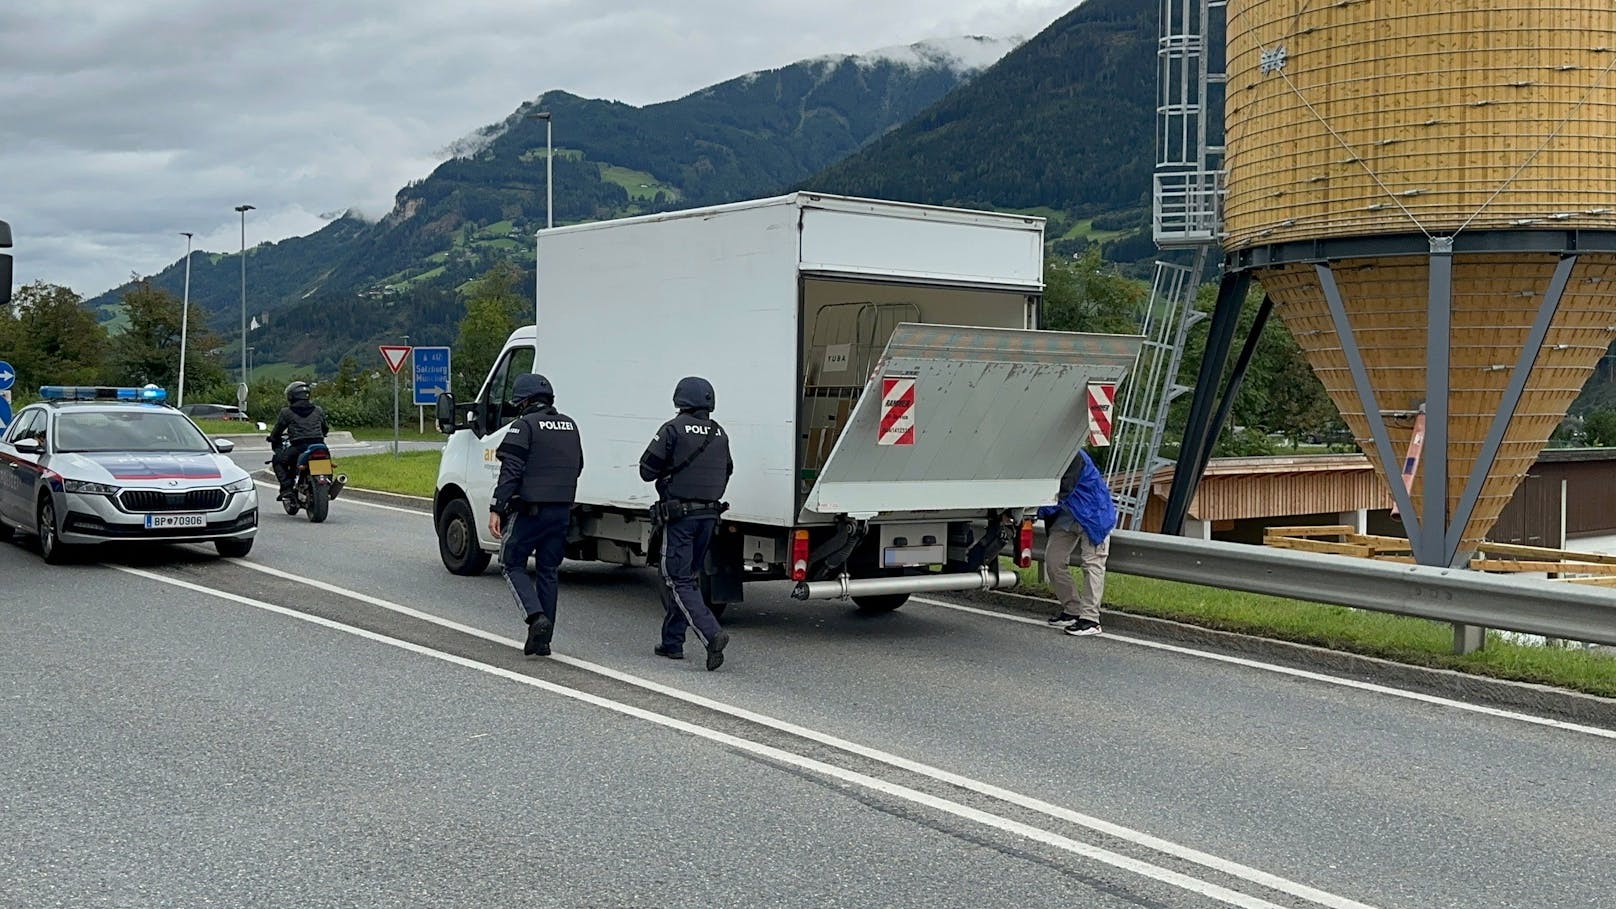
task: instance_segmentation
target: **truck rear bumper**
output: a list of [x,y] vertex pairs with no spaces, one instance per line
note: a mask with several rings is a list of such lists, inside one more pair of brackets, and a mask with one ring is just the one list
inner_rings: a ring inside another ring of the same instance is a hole
[[909,576],[855,579],[847,577],[824,581],[798,582],[791,595],[798,600],[821,599],[847,599],[851,597],[932,592],[1008,589],[1015,587],[1019,579],[1014,571],[1001,571],[996,564],[974,572],[927,574]]

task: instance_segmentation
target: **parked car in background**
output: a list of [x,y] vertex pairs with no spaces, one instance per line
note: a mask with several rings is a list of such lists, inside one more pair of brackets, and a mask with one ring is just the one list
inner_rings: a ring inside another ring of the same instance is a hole
[[189,404],[178,407],[180,412],[193,419],[248,421],[248,417],[238,406],[218,404]]

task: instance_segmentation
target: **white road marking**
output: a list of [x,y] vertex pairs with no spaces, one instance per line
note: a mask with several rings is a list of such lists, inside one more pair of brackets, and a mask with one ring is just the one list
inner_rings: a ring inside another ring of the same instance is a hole
[[[357,504],[365,507],[431,518],[431,512],[417,509],[406,508],[365,501],[360,499],[344,500],[346,504]],[[279,489],[278,484],[255,479],[256,485],[267,490],[274,490],[278,495]],[[275,503],[272,498],[270,503]]]
[[[666,685],[585,660],[556,654],[551,659],[624,683],[920,775],[1102,833],[1201,866],[1333,909],[1369,909],[1366,905],[1300,883],[1023,794],[782,720]],[[411,617],[484,640],[519,649],[524,642],[388,600],[252,562],[239,560],[235,565]]]
[[[1006,817],[728,733],[576,689],[281,606],[132,567],[112,566],[118,571],[283,616],[515,682],[871,790],[1047,845],[1241,909],[1285,909],[1277,904]],[[1372,909],[1366,905],[1307,888],[1302,888],[1330,899],[1322,905],[1355,909]],[[476,636],[520,646],[515,642],[480,633]],[[400,606],[399,611],[409,614],[416,612]],[[375,599],[361,596],[367,602]]]
[[[1571,732],[1609,739],[1616,739],[1616,730],[1607,729],[1527,714],[1489,706],[1468,703],[1438,696],[1227,655],[1106,632],[1102,638],[1142,647],[1194,657],[1369,692]],[[1047,627],[1045,620],[1014,615],[915,595],[912,601],[936,607],[1018,623]],[[1043,603],[1036,598],[1024,597]]]

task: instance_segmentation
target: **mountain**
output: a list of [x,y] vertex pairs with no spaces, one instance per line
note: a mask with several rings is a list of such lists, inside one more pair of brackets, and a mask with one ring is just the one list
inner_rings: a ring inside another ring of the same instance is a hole
[[1154,254],[1147,227],[1155,152],[1153,127],[1156,107],[1158,0],[1089,0],[906,124],[798,185],[807,189],[906,201],[1037,212],[1051,217],[1049,236],[1061,253],[1094,241],[1109,242],[1108,257],[1127,260]]
[[[821,57],[735,78],[675,100],[641,107],[552,91],[518,107],[509,117],[451,145],[453,155],[426,177],[398,191],[392,211],[374,224],[347,213],[310,235],[261,245],[246,252],[250,314],[271,327],[253,339],[260,359],[282,355],[289,344],[277,325],[300,317],[286,307],[368,302],[381,310],[402,299],[437,298],[501,260],[531,264],[533,231],[545,220],[545,126],[528,115],[545,109],[553,116],[555,221],[562,224],[764,196],[803,180],[908,120],[1014,47],[1016,40],[971,37],[930,42],[858,55]],[[238,254],[196,254],[192,261],[192,300],[223,329],[237,324],[240,273]],[[178,294],[183,282],[183,259],[150,280]],[[113,318],[127,284],[88,302]]]

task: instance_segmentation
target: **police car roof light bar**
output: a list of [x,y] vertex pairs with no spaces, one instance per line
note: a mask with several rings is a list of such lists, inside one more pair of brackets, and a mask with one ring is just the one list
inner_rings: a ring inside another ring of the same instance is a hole
[[109,400],[157,403],[167,400],[166,390],[153,384],[142,387],[57,386],[44,386],[39,389],[40,398],[46,400],[71,401]]

